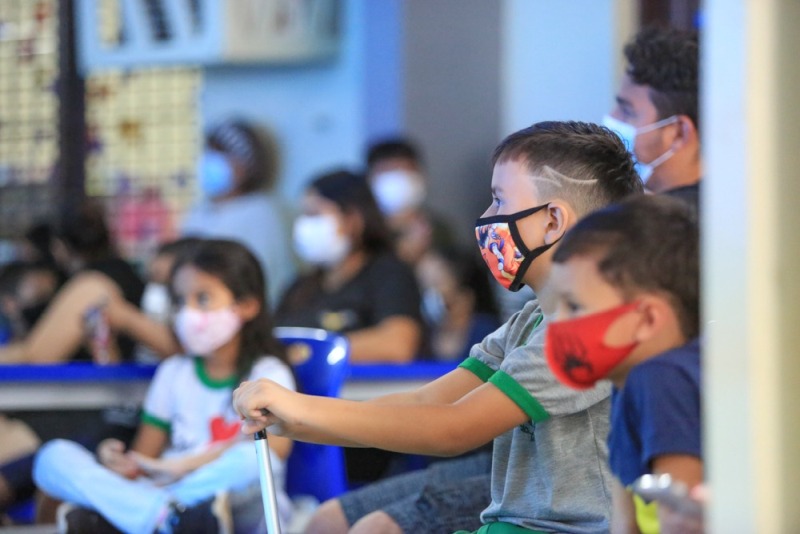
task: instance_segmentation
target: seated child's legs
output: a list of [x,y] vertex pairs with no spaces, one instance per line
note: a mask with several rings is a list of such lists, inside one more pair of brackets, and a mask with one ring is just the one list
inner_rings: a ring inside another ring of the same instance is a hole
[[[255,448],[250,440],[234,444],[216,459],[202,466],[167,488],[175,501],[188,507],[193,506],[214,497],[218,492],[225,491],[232,493],[232,500],[248,499],[254,487],[259,488],[259,468]],[[275,455],[271,453],[271,467],[276,489],[280,516],[283,522],[287,522],[291,515],[291,503],[284,491],[285,485],[285,463]],[[259,491],[252,500],[257,508],[263,508]],[[241,493],[241,497],[234,497],[235,493]]]
[[163,489],[155,487],[150,481],[141,479],[134,481],[125,478],[99,464],[92,453],[74,442],[63,440],[53,440],[42,447],[36,457],[34,468],[34,479],[40,489],[55,497],[96,511],[121,530],[128,532],[152,532],[163,511],[167,506],[171,496]]
[[[408,473],[380,481],[346,494],[335,500],[336,504],[323,504],[315,515],[309,527],[309,532],[338,532],[327,529],[313,530],[316,526],[325,527],[327,521],[336,521],[343,516],[347,525],[353,525],[376,510],[385,512],[404,530],[413,532],[417,525],[429,526],[435,524],[455,524],[457,528],[466,528],[468,520],[474,517],[475,523],[480,527],[479,512],[489,504],[489,478],[491,467],[491,453],[481,451],[462,458],[437,462],[425,470]],[[469,479],[469,490],[465,485]]]

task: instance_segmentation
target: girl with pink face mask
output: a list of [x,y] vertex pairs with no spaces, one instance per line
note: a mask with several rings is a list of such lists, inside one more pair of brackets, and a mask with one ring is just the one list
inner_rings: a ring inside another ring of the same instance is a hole
[[[138,432],[129,451],[117,440],[107,440],[99,444],[96,455],[73,442],[58,440],[49,443],[38,453],[33,475],[40,489],[70,504],[60,512],[63,531],[77,531],[89,524],[96,531],[110,525],[125,532],[205,532],[214,525],[213,532],[230,532],[234,520],[238,531],[256,531],[262,519],[256,451],[251,441],[238,432],[240,420],[231,407],[232,390],[243,380],[269,378],[293,390],[296,386],[281,344],[271,335],[273,323],[265,303],[264,275],[258,261],[244,246],[232,241],[206,240],[190,252],[178,258],[172,270],[169,289],[173,310],[173,327],[183,352],[161,362],[147,395]],[[283,487],[284,463],[291,449],[290,439],[270,438],[271,458],[277,488]],[[284,522],[291,506],[281,488],[278,498]],[[228,505],[228,494],[237,505],[232,509]]]

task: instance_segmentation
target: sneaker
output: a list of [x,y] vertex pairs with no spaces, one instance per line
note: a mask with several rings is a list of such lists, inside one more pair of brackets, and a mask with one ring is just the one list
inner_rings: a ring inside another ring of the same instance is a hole
[[171,534],[233,534],[233,522],[227,493],[223,492],[219,494],[214,498],[191,507],[185,507],[179,504],[173,504],[168,522]]
[[69,503],[62,503],[57,510],[57,526],[59,534],[122,534],[122,532],[109,523],[104,517],[95,511],[77,506]]

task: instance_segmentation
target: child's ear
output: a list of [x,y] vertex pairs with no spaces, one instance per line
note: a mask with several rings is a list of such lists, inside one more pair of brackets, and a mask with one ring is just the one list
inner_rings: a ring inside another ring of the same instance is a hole
[[258,314],[260,312],[261,306],[260,302],[255,297],[246,297],[237,301],[236,305],[242,322],[247,322],[255,318]]
[[673,308],[667,300],[657,295],[645,295],[640,298],[640,309],[643,319],[636,331],[635,337],[637,342],[645,342],[665,333],[666,330],[673,330],[679,327]]
[[566,203],[560,200],[554,200],[549,203],[547,210],[547,224],[544,237],[545,244],[549,245],[554,243],[563,236],[569,227],[573,224],[572,212]]

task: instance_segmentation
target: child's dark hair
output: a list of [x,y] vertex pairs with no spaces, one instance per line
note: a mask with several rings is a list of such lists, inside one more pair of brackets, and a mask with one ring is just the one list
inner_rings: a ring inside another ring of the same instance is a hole
[[105,211],[102,205],[96,201],[86,200],[74,208],[70,206],[61,212],[54,230],[55,236],[62,241],[71,251],[87,261],[94,261],[110,257],[116,256],[116,251],[113,245],[111,234],[107,225]]
[[658,119],[662,119],[675,115],[687,115],[699,131],[698,101],[699,97],[699,39],[697,31],[668,28],[649,27],[641,31],[623,48],[628,64],[626,72],[635,84],[649,86],[650,99],[658,113]]
[[345,213],[358,212],[363,219],[364,225],[361,242],[353,245],[362,247],[365,251],[371,254],[377,254],[391,249],[391,233],[383,215],[380,210],[369,186],[364,176],[345,170],[338,170],[317,176],[307,187],[323,197],[335,203]]
[[549,121],[538,123],[509,135],[494,150],[492,165],[513,161],[521,162],[531,175],[541,200],[545,202],[558,198],[568,201],[579,216],[614,202],[618,202],[629,195],[643,192],[643,186],[634,168],[634,162],[619,137],[606,128],[595,124],[572,121]]
[[554,263],[563,263],[575,256],[588,256],[597,259],[597,270],[608,283],[620,289],[628,300],[637,292],[646,291],[662,293],[668,296],[679,320],[682,332],[688,340],[697,336],[700,330],[699,231],[695,212],[684,202],[666,196],[654,195],[642,195],[587,215],[567,232],[553,256]]
[[255,256],[243,245],[234,241],[210,239],[200,241],[190,250],[178,257],[172,270],[171,281],[180,268],[189,265],[203,272],[220,279],[231,292],[236,300],[247,298],[255,298],[259,304],[259,312],[253,319],[243,324],[241,331],[241,345],[237,362],[237,376],[239,380],[245,379],[249,374],[256,360],[265,355],[272,355],[287,363],[284,347],[273,335],[273,322],[268,310],[264,272]]
[[422,165],[422,158],[416,145],[410,139],[399,137],[394,138],[389,138],[376,142],[370,146],[367,152],[367,168],[371,169],[378,163],[384,160],[397,158],[412,161],[418,165]]

